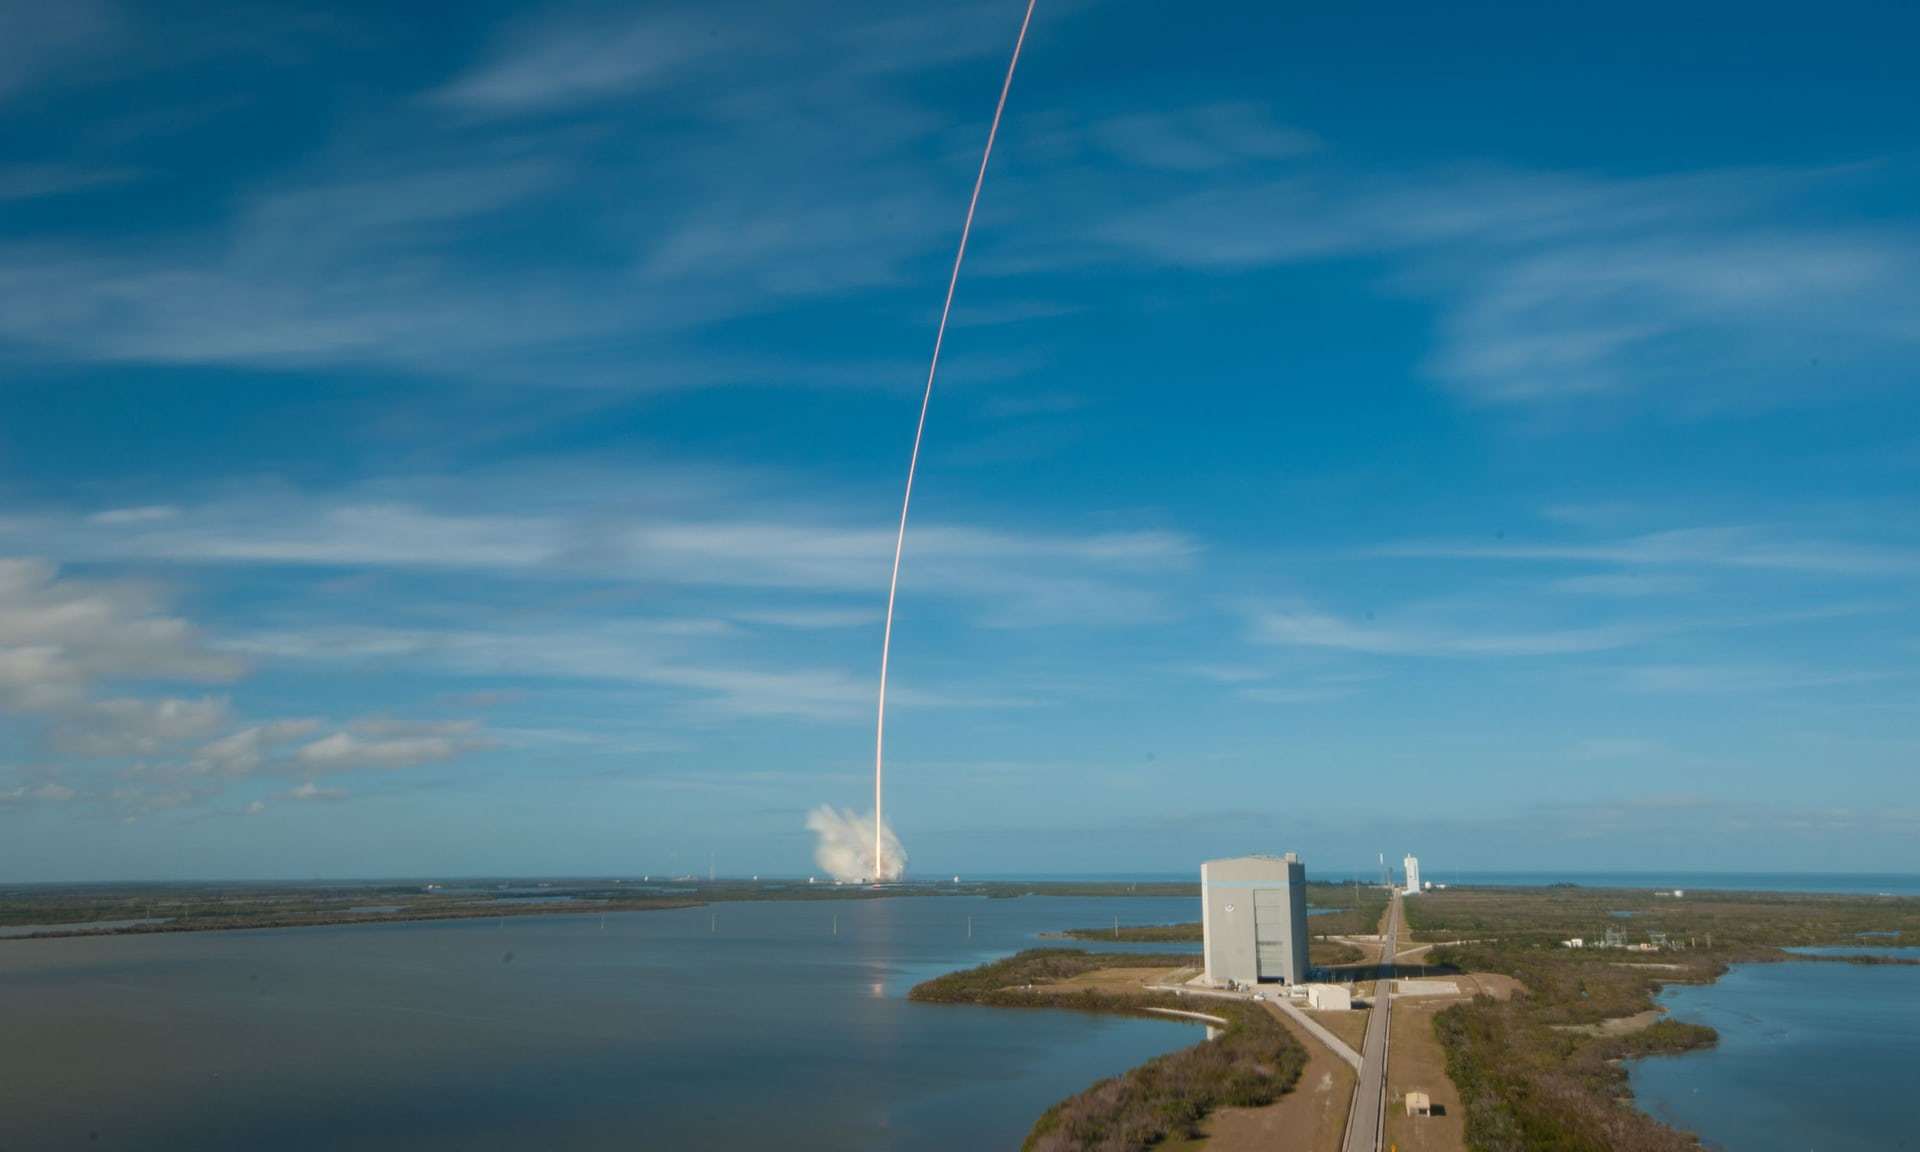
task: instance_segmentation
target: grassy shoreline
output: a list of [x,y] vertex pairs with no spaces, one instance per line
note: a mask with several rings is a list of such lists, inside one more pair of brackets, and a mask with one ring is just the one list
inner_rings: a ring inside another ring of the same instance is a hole
[[[1683,898],[1641,890],[1568,889],[1471,889],[1424,895],[1406,902],[1410,926],[1424,939],[1470,938],[1473,942],[1435,947],[1429,961],[1464,971],[1498,972],[1513,977],[1526,989],[1506,1002],[1479,998],[1438,1012],[1433,1022],[1465,1109],[1467,1145],[1478,1152],[1684,1152],[1701,1147],[1697,1137],[1659,1122],[1635,1104],[1624,1060],[1702,1050],[1718,1041],[1713,1029],[1665,1018],[1631,1031],[1610,1033],[1604,1022],[1654,1014],[1661,990],[1673,984],[1711,984],[1736,963],[1829,962],[1904,963],[1908,959],[1804,955],[1783,951],[1788,946],[1859,945],[1865,932],[1894,932],[1906,940],[1920,927],[1920,899],[1761,893],[1689,893]],[[1646,950],[1592,947],[1610,927]],[[1575,937],[1590,946],[1574,948],[1563,943]]]
[[[1245,1001],[1208,1001],[1200,1008],[1227,1023],[1217,1038],[1158,1057],[1123,1074],[1100,1081],[1051,1107],[1038,1119],[1022,1146],[1028,1152],[1132,1152],[1170,1140],[1197,1138],[1204,1117],[1221,1107],[1255,1107],[1270,1103],[1293,1088],[1308,1058],[1305,1049],[1263,1007]],[[922,1002],[1055,1009],[1151,1016],[1154,1008],[1194,1011],[1194,1001],[1169,994],[1061,987],[1061,983],[1097,970],[1120,968],[1157,969],[1191,964],[1190,955],[1102,954],[1073,949],[1034,949],[1000,961],[938,977],[915,987],[908,996]]]
[[[0,935],[0,948],[21,940],[184,932],[398,923],[416,921],[663,910],[741,901],[813,901],[945,896],[1010,899],[1026,896],[1087,897],[1198,896],[1194,885],[1103,883],[914,883],[873,886],[809,883],[804,880],[659,880],[595,879],[536,881],[489,878],[429,885],[425,882],[311,883],[185,883],[0,886],[0,929],[33,926],[32,935]],[[159,920],[97,929],[95,923]]]

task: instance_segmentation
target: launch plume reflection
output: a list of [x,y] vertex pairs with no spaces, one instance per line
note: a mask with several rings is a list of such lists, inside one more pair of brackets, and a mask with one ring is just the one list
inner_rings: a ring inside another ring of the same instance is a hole
[[893,829],[883,821],[879,822],[879,861],[875,860],[875,816],[822,804],[808,813],[805,826],[816,835],[815,859],[818,866],[837,881],[897,881],[904,873],[908,857]]

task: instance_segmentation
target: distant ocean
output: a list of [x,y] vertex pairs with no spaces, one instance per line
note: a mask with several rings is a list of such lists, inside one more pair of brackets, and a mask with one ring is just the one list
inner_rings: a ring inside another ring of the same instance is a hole
[[[1920,873],[1861,873],[1658,871],[1451,870],[1423,861],[1423,878],[1436,883],[1495,886],[1544,886],[1569,883],[1585,887],[1755,891],[1920,896]],[[1022,881],[1100,883],[1198,883],[1197,869],[1190,873],[970,874],[966,879],[1013,882]],[[1318,881],[1377,880],[1378,872],[1337,869],[1322,871],[1309,868],[1310,879]]]

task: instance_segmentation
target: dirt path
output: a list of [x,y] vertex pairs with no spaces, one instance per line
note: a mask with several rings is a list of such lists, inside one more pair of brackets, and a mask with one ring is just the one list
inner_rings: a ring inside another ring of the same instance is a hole
[[1351,1068],[1289,1019],[1269,1006],[1269,1010],[1305,1048],[1310,1057],[1294,1090],[1269,1106],[1251,1109],[1230,1108],[1217,1111],[1205,1121],[1206,1140],[1199,1146],[1211,1152],[1265,1152],[1277,1148],[1297,1152],[1338,1152],[1355,1076]]

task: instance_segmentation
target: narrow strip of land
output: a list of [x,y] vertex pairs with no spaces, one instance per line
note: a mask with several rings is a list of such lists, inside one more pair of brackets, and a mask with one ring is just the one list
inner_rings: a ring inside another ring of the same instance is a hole
[[1380,1152],[1384,1129],[1392,968],[1401,909],[1400,896],[1394,893],[1387,911],[1371,1012],[1342,1152]]

